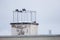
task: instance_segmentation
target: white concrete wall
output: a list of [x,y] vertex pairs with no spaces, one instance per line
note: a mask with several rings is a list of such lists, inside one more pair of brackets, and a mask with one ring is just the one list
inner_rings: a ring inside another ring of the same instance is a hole
[[17,35],[16,29],[17,30],[15,27],[12,27],[11,30],[12,35]]
[[[25,26],[27,27],[23,29],[25,33],[25,35],[37,35],[37,33],[38,25],[28,24],[27,25],[23,25],[21,26]],[[12,33],[12,35],[18,35],[16,26],[17,26],[16,24],[14,28],[13,26],[11,29]],[[18,25],[18,26],[19,26],[20,25]]]
[[38,27],[37,25],[30,25],[30,34],[33,35],[37,35],[37,31]]

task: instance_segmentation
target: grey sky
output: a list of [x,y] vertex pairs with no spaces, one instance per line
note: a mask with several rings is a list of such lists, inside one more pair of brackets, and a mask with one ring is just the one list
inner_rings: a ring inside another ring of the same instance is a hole
[[60,34],[60,30],[59,32],[60,28],[60,0],[0,0],[0,35],[10,35],[11,33],[11,27],[9,23],[12,22],[12,11],[18,8],[18,9],[27,8],[25,9],[30,10],[37,11],[37,21],[39,24],[38,30],[38,34],[48,34],[48,30],[51,29],[52,30],[52,34]]

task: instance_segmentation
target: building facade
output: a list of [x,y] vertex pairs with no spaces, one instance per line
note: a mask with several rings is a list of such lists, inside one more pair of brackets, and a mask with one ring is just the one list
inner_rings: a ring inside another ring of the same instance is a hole
[[12,25],[11,30],[12,35],[37,35],[38,23],[33,23],[24,22],[20,23],[11,23],[11,27]]

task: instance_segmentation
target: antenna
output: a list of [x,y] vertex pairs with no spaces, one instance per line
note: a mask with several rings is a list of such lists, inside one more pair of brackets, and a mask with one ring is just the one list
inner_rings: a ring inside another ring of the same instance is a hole
[[21,10],[15,9],[15,11],[13,11],[13,22],[17,22],[21,21],[21,22],[25,21],[29,22],[29,21],[33,22],[32,21],[36,22],[36,11],[26,10],[25,8]]
[[14,11],[17,12],[17,22],[19,22],[18,19],[18,14],[19,10],[17,9]]
[[13,23],[14,21],[14,10],[13,12]]

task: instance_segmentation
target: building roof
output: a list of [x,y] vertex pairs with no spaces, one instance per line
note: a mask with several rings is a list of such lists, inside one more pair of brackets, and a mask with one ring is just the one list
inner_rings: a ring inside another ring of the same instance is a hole
[[0,36],[0,38],[34,38],[37,37],[35,38],[40,37],[60,37],[60,35],[32,35],[26,36],[28,35],[25,35],[21,36]]

